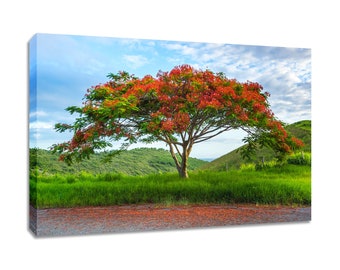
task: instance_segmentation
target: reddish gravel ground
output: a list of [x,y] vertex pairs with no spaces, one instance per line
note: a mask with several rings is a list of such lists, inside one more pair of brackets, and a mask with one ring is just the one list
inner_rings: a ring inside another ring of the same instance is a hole
[[286,222],[299,222],[311,220],[311,207],[264,206],[248,205],[197,205],[175,206],[162,206],[149,204],[151,205],[130,205],[124,206],[90,207],[47,209],[43,209],[37,210],[30,206],[30,228],[36,236],[63,236],[93,234],[112,233],[135,232],[161,230],[172,230],[177,229],[233,225],[254,224]]

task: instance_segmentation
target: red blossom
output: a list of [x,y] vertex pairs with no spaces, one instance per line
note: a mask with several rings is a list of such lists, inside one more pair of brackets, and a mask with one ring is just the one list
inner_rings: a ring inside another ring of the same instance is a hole
[[[134,142],[145,136],[153,140],[162,140],[167,143],[193,147],[194,143],[204,141],[220,134],[217,130],[241,127],[252,131],[255,128],[271,135],[279,145],[280,150],[290,152],[291,148],[303,146],[302,141],[290,137],[280,122],[274,117],[274,113],[269,109],[268,101],[269,93],[262,92],[263,88],[258,82],[239,82],[235,79],[230,79],[220,73],[215,73],[209,70],[202,70],[196,69],[189,65],[180,65],[167,72],[160,71],[155,78],[148,74],[140,79],[125,72],[110,75],[111,81],[91,87],[85,95],[83,106],[77,112],[81,112],[83,122],[79,121],[77,125],[61,126],[60,130],[77,128],[73,138],[63,147],[57,148],[71,153],[90,148],[98,141],[99,148],[106,145],[103,141],[107,138],[116,140],[125,139]],[[176,141],[168,141],[175,137],[183,139],[182,145]],[[65,155],[60,157],[65,160]]]
[[170,119],[168,119],[164,121],[161,124],[161,129],[165,131],[172,131],[174,127],[174,122]]
[[292,137],[291,139],[296,148],[300,148],[304,146],[304,143],[300,140],[295,137]]

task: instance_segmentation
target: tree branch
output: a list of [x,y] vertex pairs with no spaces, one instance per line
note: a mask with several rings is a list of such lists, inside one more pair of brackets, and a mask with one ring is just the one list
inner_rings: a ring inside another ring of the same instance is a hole
[[182,154],[179,150],[176,144],[174,144],[175,147],[177,152],[182,160],[183,160],[183,158]]
[[[216,133],[212,135],[206,137],[200,136],[196,138],[198,139],[194,139],[194,143],[199,143],[210,139],[224,132],[232,129],[232,127],[228,127],[224,129],[223,129]],[[214,131],[208,132],[202,135],[206,135],[207,134],[215,131],[219,129],[218,128],[214,129]]]
[[170,142],[169,146],[170,148],[171,157],[172,156],[175,162],[176,168],[177,166],[178,171],[180,171],[181,167],[179,162],[174,151],[173,146]]

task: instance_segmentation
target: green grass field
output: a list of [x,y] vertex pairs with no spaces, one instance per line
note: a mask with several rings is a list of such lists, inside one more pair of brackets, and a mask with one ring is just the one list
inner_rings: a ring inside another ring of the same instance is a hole
[[30,175],[30,204],[37,208],[69,207],[82,206],[101,206],[131,204],[142,204],[149,203],[170,205],[175,204],[242,203],[268,204],[273,205],[311,205],[311,165],[302,165],[286,164],[282,166],[269,166],[257,171],[254,166],[245,166],[239,170],[233,170],[226,172],[213,172],[209,171],[191,172],[189,179],[180,179],[176,173],[155,174],[143,176],[130,176],[119,174],[98,174],[80,173],[76,174]]

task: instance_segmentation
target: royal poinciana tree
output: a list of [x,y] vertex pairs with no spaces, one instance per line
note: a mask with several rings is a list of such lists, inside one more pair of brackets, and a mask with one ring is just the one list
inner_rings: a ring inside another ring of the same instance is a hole
[[200,70],[188,65],[180,65],[167,72],[160,71],[155,78],[149,75],[142,78],[138,78],[126,72],[108,75],[109,81],[88,89],[81,107],[74,106],[66,108],[71,114],[78,113],[79,117],[71,124],[56,124],[55,129],[60,132],[71,130],[74,134],[70,141],[52,146],[53,151],[60,153],[60,159],[70,163],[74,160],[78,161],[87,158],[97,150],[104,149],[112,146],[112,142],[124,140],[120,149],[125,149],[128,145],[138,142],[150,143],[156,141],[162,141],[167,144],[179,174],[182,178],[187,178],[188,158],[194,145],[208,140],[224,132],[234,129],[241,129],[247,132],[247,137],[243,139],[247,146],[243,150],[242,154],[246,156],[254,152],[257,146],[270,146],[276,153],[279,158],[290,152],[295,148],[302,146],[302,142],[288,134],[280,121],[276,119],[270,108],[268,101],[269,93],[263,91],[263,87],[255,82],[249,82],[241,83],[234,79],[229,79],[222,73],[215,73],[209,70]]

